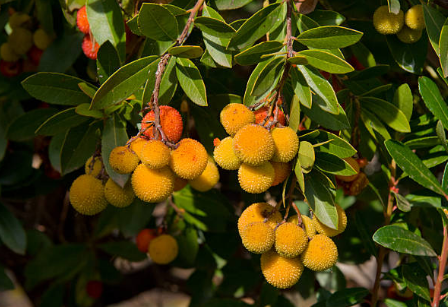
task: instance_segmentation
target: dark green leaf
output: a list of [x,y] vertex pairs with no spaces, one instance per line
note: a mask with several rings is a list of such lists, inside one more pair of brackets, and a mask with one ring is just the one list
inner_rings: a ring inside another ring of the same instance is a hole
[[173,41],[177,39],[178,33],[178,23],[175,16],[165,7],[157,4],[149,3],[144,3],[141,8],[138,16],[138,25],[142,34],[150,38],[155,40],[166,41]]
[[230,1],[226,0],[212,0],[212,1],[216,6],[219,10],[231,10],[235,9],[240,8],[253,1],[254,0],[234,0]]
[[[176,73],[176,58],[172,56],[169,60],[164,72],[162,78],[160,85],[159,94],[159,105],[165,105],[169,103],[174,95],[176,91],[178,84]],[[149,102],[153,92],[155,84],[156,76],[155,74],[149,74],[144,91],[143,98],[143,102],[145,103]],[[156,71],[159,61],[154,61],[150,66],[150,71]]]
[[307,65],[308,63],[308,61],[306,57],[304,56],[294,56],[289,58],[288,57],[288,62],[293,63],[291,64],[302,65]]
[[437,121],[436,130],[436,132],[440,142],[443,146],[446,152],[448,152],[448,147],[446,137],[446,132],[441,121]]
[[184,58],[196,58],[201,57],[203,53],[203,49],[199,46],[194,46],[184,45],[182,46],[178,46],[172,47],[168,49],[168,53],[174,56]]
[[319,24],[319,25],[324,26],[339,25],[343,23],[346,19],[346,18],[339,13],[335,11],[325,10],[321,10],[317,9],[315,10],[309,14],[306,15],[311,18]]
[[200,72],[191,60],[187,59],[177,58],[176,73],[179,83],[184,91],[191,100],[198,105],[203,106],[207,106],[206,88],[201,76]]
[[176,236],[176,240],[178,244],[179,248],[179,253],[172,266],[190,267],[194,267],[199,248],[197,231],[192,227],[186,227],[180,235]]
[[348,73],[354,70],[354,69],[350,64],[338,57],[330,53],[324,51],[318,50],[303,50],[298,53],[299,56],[304,56],[306,59],[309,65],[313,66],[318,69],[331,73],[336,74],[343,74]]
[[387,140],[391,138],[391,137],[387,129],[378,118],[377,116],[367,110],[367,108],[365,108],[361,110],[361,117],[363,124],[364,122],[365,127],[374,139],[378,139],[377,135],[376,135],[375,131],[378,132],[381,137],[385,140]]
[[0,202],[0,238],[3,243],[9,248],[16,253],[23,255],[25,254],[27,240],[24,229],[20,223],[14,215]]
[[363,302],[365,297],[369,294],[369,290],[362,288],[346,288],[348,289],[341,290],[334,293],[330,296],[326,302],[326,307],[347,307],[355,305]]
[[436,84],[432,80],[427,77],[420,77],[418,82],[419,86],[419,90],[425,104],[432,113],[436,117],[441,121],[445,129],[448,129],[448,107],[441,94]]
[[146,203],[137,198],[135,198],[134,202],[129,206],[125,208],[115,208],[115,217],[118,222],[118,226],[121,232],[126,236],[136,236],[145,226],[146,228],[152,217],[152,213],[156,205],[152,204]]
[[4,267],[0,265],[0,289],[1,291],[10,290],[14,289],[15,287],[13,283],[9,277],[6,273]]
[[297,19],[297,27],[300,33],[301,33],[310,29],[319,27],[320,25],[315,21],[306,15],[300,13]]
[[139,251],[137,247],[133,242],[129,241],[119,241],[115,242],[109,242],[98,245],[98,248],[111,255],[123,258],[134,262],[141,261],[147,258],[146,254]]
[[404,70],[411,73],[418,74],[422,73],[426,57],[427,49],[427,43],[426,39],[422,38],[415,43],[411,44],[406,44],[402,42],[394,35],[386,35],[386,40],[390,51],[396,63]]
[[403,112],[396,107],[392,104],[384,100],[374,97],[360,97],[361,106],[366,108],[370,111],[375,114],[385,122],[389,126],[395,130],[401,132],[410,132],[411,130],[407,119]]
[[62,36],[57,39],[46,49],[41,58],[39,64],[38,70],[42,72],[54,72],[63,73],[67,71],[74,63],[77,58],[78,58],[82,51],[81,47],[84,34],[78,32],[76,33]]
[[97,118],[103,118],[103,116],[104,116],[102,112],[98,110],[90,110],[90,103],[83,103],[85,104],[81,104],[76,107],[75,112],[80,115],[90,117]]
[[55,114],[57,110],[53,108],[47,108],[45,109],[37,109],[27,112],[14,120],[9,126],[6,135],[7,139],[15,141],[23,141],[35,137],[35,133],[36,129],[40,127],[46,120]]
[[116,50],[110,42],[106,41],[100,48],[98,52],[97,59],[97,64],[98,78],[100,83],[104,83],[114,72],[120,68],[120,59]]
[[41,125],[36,129],[35,134],[42,135],[52,136],[61,133],[65,132],[69,129],[73,127],[77,126],[88,120],[88,117],[81,116],[76,113],[74,108],[69,108],[54,115],[49,118]]
[[196,18],[194,22],[197,27],[203,32],[212,36],[231,39],[230,38],[235,34],[235,30],[223,20],[215,18],[205,16],[201,16]]
[[326,49],[330,49],[343,48],[354,44],[360,40],[363,34],[363,33],[356,30],[338,26],[322,26],[320,27],[314,28],[307,30],[303,32],[297,37],[297,41],[309,47],[316,48]]
[[250,94],[253,96],[261,96],[267,93],[271,89],[273,85],[277,84],[277,80],[279,80],[284,67],[284,58],[278,57],[270,60],[268,65],[261,71],[256,80],[253,88]]
[[346,176],[350,176],[358,173],[350,166],[350,164],[345,161],[337,156],[329,153],[323,152],[316,152],[316,159],[315,166],[322,171],[328,173],[332,174]]
[[439,41],[442,29],[446,18],[440,11],[435,8],[425,4],[421,4],[423,5],[423,9],[426,28],[426,32],[428,33],[430,43],[438,56],[440,56],[439,45]]
[[127,21],[127,25],[131,31],[133,33],[139,36],[143,36],[142,32],[141,32],[139,27],[138,26],[138,14],[136,15]]
[[[338,131],[344,129],[350,129],[350,125],[344,110],[339,104],[338,108],[340,113],[336,115],[326,112],[315,103],[313,103],[311,109],[304,107],[301,110],[309,117],[314,121],[324,127],[329,129]],[[313,100],[318,97],[319,96],[313,96]]]
[[311,90],[307,82],[300,71],[300,70],[294,68],[292,69],[291,70],[291,80],[292,86],[294,90],[295,95],[298,97],[301,104],[310,109],[312,105],[312,97]]
[[237,63],[241,65],[251,65],[256,64],[263,60],[262,57],[263,55],[277,52],[283,48],[283,43],[276,41],[265,41],[267,42],[262,42],[239,53],[234,58]]
[[443,26],[441,31],[439,43],[440,49],[440,61],[443,72],[443,75],[446,79],[448,76],[448,20],[446,20]]
[[355,217],[355,219],[356,227],[360,236],[361,240],[363,244],[371,255],[377,257],[377,248],[374,243],[372,239],[372,235],[369,230],[366,222],[364,218],[360,213],[361,212],[356,212]]
[[[267,60],[259,63],[252,72],[247,82],[246,89],[244,95],[243,101],[246,106],[250,106],[258,102],[257,98],[253,96],[251,96],[251,94],[254,88],[254,86],[258,78],[261,73],[265,68],[272,60],[271,58],[271,60]],[[276,85],[274,84],[273,83],[272,88]],[[259,98],[260,101],[263,98]]]
[[427,301],[431,301],[429,290],[429,285],[427,279],[427,275],[418,263],[412,263],[410,264],[404,264],[402,267],[403,278],[405,279],[407,287],[414,293],[427,300]]

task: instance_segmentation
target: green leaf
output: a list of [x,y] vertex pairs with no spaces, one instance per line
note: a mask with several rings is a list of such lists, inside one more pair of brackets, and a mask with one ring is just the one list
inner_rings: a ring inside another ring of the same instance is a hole
[[363,33],[356,30],[338,26],[320,26],[322,27],[313,28],[305,31],[300,34],[296,39],[296,40],[305,45],[312,48],[329,49],[343,48],[354,44],[358,42],[362,37]]
[[321,146],[319,151],[334,154],[340,158],[344,158],[351,157],[357,153],[356,149],[349,143],[341,138],[332,133],[323,130],[319,130],[319,135],[315,138],[319,142],[326,143]]
[[[245,93],[243,99],[243,101],[246,106],[250,106],[258,102],[259,99],[261,100],[262,98],[258,98],[253,96],[251,96],[251,94],[254,88],[254,86],[258,78],[261,73],[265,68],[272,60],[271,58],[271,60],[267,60],[259,63],[252,72],[247,83]],[[274,84],[273,84],[272,88],[276,85]]]
[[310,109],[312,105],[312,97],[311,90],[307,82],[300,71],[300,70],[294,68],[290,70],[291,74],[291,80],[292,86],[294,90],[295,95],[298,97],[301,104]]
[[91,109],[103,109],[113,104],[120,102],[128,97],[141,87],[140,86],[147,80],[148,74],[154,74],[156,70],[150,72],[150,68],[155,69],[150,65],[157,60],[157,56],[150,56],[139,59],[123,66],[118,70],[108,79],[103,83],[96,93],[91,103]]
[[419,86],[419,90],[425,104],[434,116],[439,119],[442,123],[445,129],[448,129],[448,107],[441,94],[436,84],[429,78],[424,76],[419,78],[418,84]]
[[435,192],[441,195],[446,195],[436,178],[431,172],[423,163],[417,155],[410,149],[406,146],[399,142],[394,140],[388,140],[384,143],[389,153],[396,162],[399,167],[405,172],[409,175],[409,177],[426,188]]
[[289,127],[294,130],[292,131],[296,131],[299,129],[300,123],[300,103],[298,98],[296,97],[298,96],[294,96],[291,102],[290,106],[289,123]]
[[442,28],[439,41],[440,51],[440,62],[443,73],[444,78],[448,78],[448,19],[447,19],[444,24]]
[[49,118],[41,125],[36,129],[35,134],[42,135],[52,136],[61,133],[65,132],[69,129],[73,127],[77,126],[88,120],[88,117],[81,116],[76,113],[74,108],[69,108],[54,115]]
[[319,25],[324,26],[339,25],[343,23],[346,19],[344,16],[339,13],[335,11],[325,10],[321,10],[317,9],[306,15],[318,23]]
[[389,126],[395,130],[401,132],[409,132],[411,131],[409,123],[404,113],[392,104],[384,100],[374,97],[360,97],[361,106],[366,108],[370,111],[375,114],[385,122]]
[[408,146],[411,149],[415,149],[431,147],[441,144],[439,137],[435,136],[428,136],[426,137],[417,138],[409,139],[411,140],[405,142],[404,145]]
[[326,307],[347,307],[355,305],[363,302],[365,297],[369,294],[369,290],[362,288],[346,288],[348,289],[341,290],[334,293],[327,299],[326,303]]
[[408,212],[410,211],[412,206],[410,202],[403,196],[397,193],[393,192],[392,192],[396,200],[397,205],[398,209],[404,212]]
[[299,184],[299,188],[303,195],[305,190],[305,184],[304,175],[303,173],[299,158],[298,160],[297,158],[296,163],[294,169],[295,177],[296,175],[297,183]]
[[75,62],[77,58],[78,58],[82,51],[81,47],[84,35],[84,33],[76,32],[72,34],[64,35],[56,39],[45,51],[42,55],[39,64],[38,70],[42,72],[55,72],[62,73],[67,71]]
[[423,269],[422,269],[418,263],[412,263],[410,264],[404,264],[402,267],[402,273],[406,283],[407,287],[414,293],[427,300],[427,301],[431,301],[429,290],[429,285],[427,279],[427,275]]
[[127,25],[131,31],[133,33],[139,36],[143,36],[138,25],[138,14],[136,15],[127,21]]
[[175,266],[179,266],[185,268],[190,268],[194,267],[198,252],[199,248],[198,239],[198,235],[197,230],[190,226],[186,226],[183,230],[181,234],[175,237],[179,247],[179,252],[177,257],[174,261],[172,265]]
[[436,131],[438,138],[443,146],[446,152],[448,152],[448,146],[446,138],[446,132],[441,121],[439,120],[437,123],[436,127]]
[[355,217],[355,219],[356,227],[360,236],[361,240],[363,244],[371,255],[377,257],[377,248],[374,243],[372,239],[372,235],[369,230],[367,225],[368,225],[364,218],[360,213],[361,212],[356,212]]
[[437,255],[428,242],[419,236],[410,231],[397,226],[389,225],[390,226],[385,226],[377,230],[373,236],[373,240],[377,243],[385,247],[398,252],[408,254],[420,256],[437,256]]
[[108,41],[101,46],[98,52],[97,59],[97,64],[98,78],[101,84],[105,82],[114,72],[120,68],[120,59],[118,54],[116,50],[111,43]]
[[412,115],[413,107],[413,96],[410,88],[408,84],[406,83],[405,83],[398,87],[398,88],[395,92],[393,100],[393,104],[404,113],[404,114],[409,122],[410,120]]
[[[159,105],[165,105],[169,103],[173,97],[176,91],[178,84],[178,80],[176,74],[176,58],[172,56],[169,60],[164,72],[162,78],[160,85],[159,94]],[[149,74],[145,87],[143,97],[143,102],[145,103],[149,102],[154,90],[156,78],[156,74]],[[150,71],[156,71],[159,61],[154,61],[150,66]]]
[[216,18],[209,17],[205,16],[200,16],[195,19],[194,24],[203,32],[212,36],[231,39],[230,38],[235,34],[235,30],[223,20]]
[[4,267],[0,265],[0,289],[1,291],[10,290],[14,289],[15,287],[13,283],[9,277],[6,273]]
[[336,74],[343,74],[348,73],[354,70],[354,69],[350,64],[338,57],[330,53],[324,51],[313,49],[315,50],[305,50],[298,52],[298,55],[305,57],[309,65],[313,66],[318,69],[331,73]]
[[307,65],[308,63],[307,58],[304,56],[294,56],[287,59],[290,63],[298,65]]
[[439,43],[440,35],[446,19],[444,15],[437,9],[432,7],[425,4],[421,4],[423,5],[423,9],[426,28],[426,32],[428,33],[429,40],[433,48],[438,56],[440,56]]
[[[137,198],[135,198],[134,202],[129,206],[125,208],[115,208],[115,216],[121,233],[127,237],[132,236],[136,236],[142,229],[146,227],[152,218],[152,213],[157,204],[152,204],[144,202]],[[106,225],[109,222],[105,221]]]
[[250,94],[253,96],[261,96],[265,94],[272,88],[273,84],[275,85],[280,78],[284,67],[284,58],[280,57],[276,57],[269,61],[268,65],[261,71],[256,80],[253,88]]
[[399,13],[400,9],[400,4],[399,0],[387,0],[388,4],[389,12],[394,14],[397,15]]
[[[344,110],[340,105],[338,106],[339,114],[335,115],[324,111],[323,109],[316,104],[318,103],[313,103],[311,109],[304,107],[301,110],[309,117],[315,122],[326,128],[337,131],[344,129],[350,129],[350,124]],[[314,101],[319,96],[313,96]]]
[[213,0],[214,3],[219,10],[231,10],[235,9],[240,8],[253,1],[254,0],[234,0],[230,1],[226,0]]
[[418,74],[422,74],[424,64],[426,59],[427,49],[427,43],[426,39],[422,38],[418,41],[412,44],[407,44],[402,42],[394,35],[386,35],[386,40],[390,51],[396,63],[404,70],[411,73]]
[[23,141],[27,140],[36,136],[35,131],[49,118],[55,114],[57,110],[53,108],[47,108],[43,109],[35,109],[24,114],[16,118],[8,127],[6,134],[6,138],[13,141]]
[[59,73],[43,72],[39,72],[34,74],[22,81],[22,85],[29,94],[35,98],[51,104],[64,105],[71,105],[75,106],[84,103],[90,103],[90,99],[86,94],[82,92],[78,85],[80,83],[85,82],[84,80],[71,76]]
[[182,46],[178,46],[172,47],[168,49],[168,53],[174,56],[184,58],[196,58],[201,57],[203,53],[203,49],[199,46],[196,46],[184,45]]
[[379,133],[380,136],[386,140],[390,139],[391,137],[387,129],[378,118],[377,116],[367,110],[367,108],[363,108],[361,111],[361,116],[362,122],[370,134],[374,139],[378,140],[378,138],[375,132],[375,131]]
[[149,3],[144,3],[141,8],[138,17],[138,25],[142,34],[152,39],[162,41],[173,41],[177,39],[178,33],[178,23],[176,18],[168,9],[161,5]]
[[315,21],[306,15],[300,14],[299,15],[297,19],[297,27],[300,33],[301,33],[310,29],[319,27],[320,25]]
[[277,52],[283,48],[283,43],[276,41],[266,41],[262,42],[239,53],[234,57],[235,61],[240,65],[251,65],[256,64],[265,59],[266,58],[262,58],[263,55]]
[[198,69],[191,60],[187,59],[177,58],[176,73],[180,85],[186,94],[192,101],[198,105],[203,106],[207,106],[206,88],[200,73]]
[[99,119],[99,118],[103,118],[103,114],[101,111],[95,110],[90,110],[90,103],[79,104],[75,109],[75,112],[80,115],[84,116],[91,117]]
[[98,245],[97,247],[110,255],[120,257],[126,259],[130,261],[135,262],[141,261],[147,258],[146,254],[139,251],[137,247],[133,242],[129,241],[119,241],[115,242],[109,242]]
[[10,249],[14,252],[18,254],[24,255],[27,243],[27,239],[24,230],[22,226],[15,216],[0,202],[0,238],[3,243]]
[[387,297],[384,301],[384,302],[387,307],[407,307],[408,305],[404,302],[388,298]]
[[350,176],[358,173],[352,168],[350,164],[345,161],[337,156],[329,153],[323,152],[316,152],[316,159],[315,166],[320,170],[324,172],[332,174],[346,176]]
[[314,146],[310,143],[306,141],[301,141],[300,144],[298,152],[298,159],[300,163],[303,172],[305,173],[309,173],[312,169],[314,165],[315,161],[315,151]]

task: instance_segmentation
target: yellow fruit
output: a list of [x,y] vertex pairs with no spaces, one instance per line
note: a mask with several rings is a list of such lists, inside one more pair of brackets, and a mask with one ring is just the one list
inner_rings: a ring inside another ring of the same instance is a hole
[[218,169],[213,160],[213,159],[209,158],[206,168],[200,176],[194,179],[189,182],[192,188],[196,190],[201,192],[205,192],[213,188],[218,182],[220,177]]
[[138,198],[146,202],[160,202],[165,200],[172,194],[174,187],[175,176],[168,166],[160,169],[151,169],[143,164],[139,164],[133,173],[131,179],[132,185],[134,192]]
[[387,5],[385,5],[377,8],[373,16],[373,23],[376,30],[381,34],[386,35],[395,34],[399,32],[403,26],[404,22],[404,14],[401,9],[398,14],[389,13],[389,9]]
[[277,254],[275,251],[272,250],[265,253],[261,256],[261,268],[262,272],[268,283],[277,288],[286,289],[291,287],[298,282],[302,274],[304,267],[301,261],[297,258],[285,258]]
[[130,182],[127,182],[123,188],[117,184],[110,178],[109,178],[105,185],[104,190],[105,196],[108,202],[113,206],[121,208],[129,206],[133,202],[135,198],[135,194],[133,190]]
[[154,263],[161,264],[167,264],[173,261],[177,257],[178,253],[178,244],[175,238],[170,235],[165,234],[157,237],[151,240],[149,244],[149,255]]
[[257,254],[261,254],[266,252],[271,249],[274,243],[275,236],[274,231],[267,223],[261,222],[254,222],[247,225],[244,228],[241,234],[242,243],[247,250],[253,253]]
[[405,14],[405,18],[404,16],[406,26],[414,30],[421,30],[425,29],[425,25],[423,9],[422,5],[418,4],[420,5],[415,5],[410,8]]
[[214,158],[217,164],[222,168],[226,170],[236,170],[241,166],[241,161],[236,155],[233,149],[233,137],[227,137],[220,141],[219,145],[216,146],[214,150]]
[[35,46],[40,49],[43,50],[47,49],[51,44],[53,40],[53,38],[49,35],[42,29],[40,28],[35,31],[33,35],[33,41]]
[[8,42],[15,54],[22,55],[26,54],[33,45],[33,36],[32,32],[26,29],[22,28],[15,28],[8,38]]
[[19,60],[20,58],[20,56],[15,53],[11,47],[9,43],[5,42],[7,43],[3,43],[0,48],[0,58],[7,62],[15,62]]
[[338,229],[333,229],[320,222],[314,214],[313,219],[313,223],[317,232],[321,234],[323,234],[329,237],[332,237],[337,235],[343,232],[345,229],[347,225],[347,217],[344,210],[337,204],[336,203],[336,207],[338,218]]
[[16,12],[10,16],[9,19],[9,24],[12,29],[14,29],[31,22],[31,17],[28,15],[24,13],[20,12]]
[[114,171],[120,174],[127,174],[132,172],[137,166],[139,162],[138,156],[134,153],[126,146],[120,146],[113,149],[110,154],[109,159],[109,163]]
[[283,257],[290,258],[296,257],[302,253],[305,249],[308,243],[308,238],[305,232],[301,227],[295,224],[287,222],[282,224],[276,229],[275,234],[275,249],[279,255]]
[[253,112],[248,109],[245,105],[236,103],[231,103],[224,107],[220,114],[220,119],[221,123],[229,135],[233,136],[243,127],[248,124],[255,123],[255,116]]
[[422,34],[422,30],[414,30],[404,26],[400,32],[398,33],[397,34],[397,38],[404,43],[409,44],[411,44],[416,42],[421,39]]
[[271,186],[275,186],[281,183],[288,177],[292,170],[290,164],[288,163],[274,162],[270,162],[274,169],[275,174],[274,181]]
[[272,158],[274,154],[274,141],[269,131],[261,126],[252,124],[243,127],[237,132],[233,140],[233,148],[236,155],[242,162],[250,165],[257,166],[262,164]]
[[141,153],[143,146],[149,141],[143,138],[139,137],[138,137],[130,143],[130,148],[141,160]]
[[184,179],[180,178],[176,176],[175,177],[174,186],[174,190],[175,192],[183,189],[188,183],[188,181]]
[[84,174],[80,176],[72,183],[69,194],[70,203],[71,203],[75,210],[82,214],[87,215],[94,215],[104,210],[108,203],[105,197],[104,190],[101,180],[97,179],[92,176]]
[[277,224],[281,222],[283,218],[279,212],[274,210],[276,209],[267,203],[254,203],[245,209],[242,213],[238,220],[238,230],[241,237],[244,229],[248,224],[255,222],[264,222],[266,218],[267,220],[266,224],[274,230]]
[[343,159],[356,171],[356,175],[346,176],[337,175],[336,178],[342,181],[347,182],[351,182],[355,180],[358,176],[359,175],[360,167],[358,163],[354,158],[351,157]]
[[[316,230],[312,219],[307,216],[303,215],[301,215],[302,221],[302,227],[304,227],[305,232],[308,238],[312,238],[316,234]],[[288,222],[295,223],[293,224],[298,224],[298,219],[297,215],[294,215],[289,218],[288,217]]]
[[289,127],[282,128],[274,128],[271,132],[272,137],[274,141],[274,154],[271,161],[278,162],[288,162],[292,160],[296,156],[299,146],[299,140],[297,135],[294,130]]
[[337,247],[333,241],[328,237],[319,233],[312,238],[304,252],[300,256],[301,259],[304,266],[314,271],[323,271],[328,269],[335,265],[337,261],[338,255]]
[[178,148],[177,148],[171,152],[170,166],[176,175],[184,179],[191,180],[197,177],[202,174],[206,167],[208,162],[208,155],[203,145],[197,141],[189,138],[185,138],[180,141]]
[[240,167],[238,171],[238,178],[241,188],[247,192],[253,194],[262,193],[269,189],[273,183],[275,178],[275,172],[273,167],[270,162],[265,162],[264,164],[257,166],[253,166],[243,163]]
[[168,165],[170,161],[170,150],[162,141],[158,140],[151,140],[144,142],[139,156],[141,161],[151,169],[156,169],[161,168]]
[[91,157],[86,161],[85,166],[85,173],[94,177],[98,176],[100,173],[102,169],[103,165],[100,157],[99,156],[94,158],[96,159],[93,162],[93,157]]

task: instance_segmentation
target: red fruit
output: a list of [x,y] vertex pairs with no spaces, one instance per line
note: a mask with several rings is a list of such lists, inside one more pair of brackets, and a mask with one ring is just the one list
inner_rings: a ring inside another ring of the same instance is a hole
[[[255,119],[255,123],[258,124],[262,123],[267,115],[270,107],[266,106],[254,111]],[[285,126],[286,123],[285,116],[282,110],[280,108],[279,110],[278,117],[278,121],[281,125]],[[269,120],[272,121],[274,118],[272,115]],[[268,123],[268,121],[267,121],[265,125],[269,124]]]
[[88,282],[86,286],[86,291],[87,293],[91,298],[98,299],[101,295],[103,291],[103,285],[101,281],[93,280],[92,280]]
[[0,72],[3,76],[8,77],[13,77],[19,75],[22,70],[22,61],[12,62],[7,62],[3,60],[0,60]]
[[214,147],[217,147],[221,142],[219,138],[215,138],[213,141]]
[[154,229],[142,229],[138,234],[136,238],[136,243],[137,247],[140,251],[144,253],[148,253],[148,249],[150,241],[155,238],[157,237],[158,230]]
[[86,7],[87,6],[83,6],[82,8],[78,10],[77,17],[77,25],[80,31],[86,34],[89,34],[90,28],[89,23],[87,18]]
[[85,35],[85,36],[82,43],[82,49],[85,55],[89,58],[93,60],[96,60],[97,58],[97,54],[100,46],[96,41],[94,46],[92,41],[90,35]]
[[355,56],[351,56],[348,60],[348,61],[355,69],[356,70],[361,70],[365,69],[364,65],[360,63],[358,59]]
[[38,66],[43,53],[43,50],[37,48],[34,44],[30,50],[29,50],[27,54],[31,61],[34,65]]
[[[163,131],[169,141],[176,143],[180,140],[181,136],[182,136],[183,126],[182,118],[179,112],[175,109],[169,106],[160,106],[160,123]],[[152,124],[148,121],[154,121],[154,111],[150,111],[143,118],[141,127],[144,132],[146,136],[152,139],[154,138]],[[158,139],[161,139],[160,134]],[[150,127],[147,129],[145,128]]]

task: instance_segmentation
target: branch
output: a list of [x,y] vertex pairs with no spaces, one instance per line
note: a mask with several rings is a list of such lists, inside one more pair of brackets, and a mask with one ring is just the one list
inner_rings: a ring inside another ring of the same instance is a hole
[[431,306],[434,307],[438,307],[441,297],[441,291],[442,283],[444,279],[444,274],[446,266],[448,255],[448,232],[447,228],[448,226],[444,226],[443,229],[443,234],[444,236],[441,255],[439,259],[439,265],[438,276],[435,284],[433,300]]

